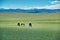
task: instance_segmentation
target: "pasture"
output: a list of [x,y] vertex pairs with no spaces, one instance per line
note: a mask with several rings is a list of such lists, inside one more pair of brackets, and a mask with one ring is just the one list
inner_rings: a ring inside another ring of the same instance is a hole
[[[60,13],[49,13],[47,14],[48,13],[36,14],[29,13],[31,14],[27,13],[10,13],[6,12],[8,13],[0,13],[0,40],[60,40]],[[19,23],[23,23],[26,25],[24,26],[17,26],[18,21]],[[29,27],[29,23],[32,23],[32,27]]]

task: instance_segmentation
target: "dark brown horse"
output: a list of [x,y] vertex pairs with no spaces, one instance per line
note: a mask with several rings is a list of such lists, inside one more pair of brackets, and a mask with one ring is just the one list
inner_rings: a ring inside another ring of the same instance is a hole
[[20,23],[17,23],[17,26],[20,26]]
[[32,23],[29,23],[29,26],[32,27]]

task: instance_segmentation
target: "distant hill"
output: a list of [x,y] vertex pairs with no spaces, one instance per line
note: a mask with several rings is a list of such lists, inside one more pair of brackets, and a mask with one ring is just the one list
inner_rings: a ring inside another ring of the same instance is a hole
[[26,9],[28,10],[20,9],[0,9],[0,12],[21,12],[26,13],[24,12],[29,13],[42,13],[46,12],[50,13],[54,12],[52,13],[56,12],[60,12],[60,9]]

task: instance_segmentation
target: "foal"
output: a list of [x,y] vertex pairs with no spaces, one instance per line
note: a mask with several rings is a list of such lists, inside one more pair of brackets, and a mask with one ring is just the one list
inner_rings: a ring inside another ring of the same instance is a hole
[[25,24],[23,23],[21,23],[21,26],[25,26]]

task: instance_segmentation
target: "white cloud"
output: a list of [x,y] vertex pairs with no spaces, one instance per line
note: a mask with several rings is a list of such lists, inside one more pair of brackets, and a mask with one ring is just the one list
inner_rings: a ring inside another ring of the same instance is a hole
[[49,6],[45,6],[45,8],[50,9],[60,9],[60,1],[52,1],[51,4],[53,4]]
[[60,1],[52,1],[51,4],[60,4]]
[[51,5],[47,5],[38,7],[35,8],[42,9],[60,9],[60,1],[53,1],[52,0]]
[[60,9],[60,5],[49,5],[51,6],[46,5],[46,6],[37,7],[35,8],[42,9]]
[[56,4],[56,5],[45,6],[44,8],[49,9],[60,9],[60,4]]

